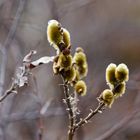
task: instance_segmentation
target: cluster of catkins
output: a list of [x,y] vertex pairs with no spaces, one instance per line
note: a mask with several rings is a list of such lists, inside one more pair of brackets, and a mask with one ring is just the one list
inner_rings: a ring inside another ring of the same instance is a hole
[[88,66],[86,56],[82,48],[78,47],[73,57],[71,54],[71,45],[70,34],[67,29],[63,28],[59,22],[55,20],[50,20],[48,23],[47,31],[47,35],[49,43],[53,46],[57,53],[53,63],[53,70],[54,74],[59,74],[64,77],[65,82],[69,84],[73,87],[74,87],[75,92],[82,96],[84,96],[86,93],[87,89],[86,84],[82,79],[87,76],[88,68]]
[[126,87],[126,83],[129,79],[129,71],[128,67],[124,64],[122,63],[117,66],[115,66],[117,65],[112,63],[109,65],[108,66],[106,70],[106,81],[109,86],[110,89],[105,89],[101,94],[99,98],[99,100],[103,102],[106,106],[111,107],[112,103],[113,105],[114,100],[118,98],[119,97],[120,97],[125,93]]

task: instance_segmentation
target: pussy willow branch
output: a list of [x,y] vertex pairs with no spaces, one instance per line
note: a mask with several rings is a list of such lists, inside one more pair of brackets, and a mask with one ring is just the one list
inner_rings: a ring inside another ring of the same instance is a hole
[[70,100],[71,96],[70,98],[69,88],[69,84],[68,86],[67,81],[66,83],[63,77],[64,76],[61,76],[63,81],[63,85],[65,97],[65,103],[66,103],[69,116],[69,127],[68,136],[68,140],[72,140],[74,135],[74,131],[72,130],[74,130],[75,120],[74,114],[72,108],[71,101]]
[[[92,117],[98,113],[100,113],[103,109],[105,105],[104,103],[99,101],[99,103],[97,107],[94,111],[92,109],[91,111],[85,118],[80,120],[74,127],[73,131],[75,132],[75,130],[79,128],[83,125],[89,122],[89,121]],[[115,93],[114,92],[117,87],[118,87],[120,83],[117,83],[115,87],[112,91],[115,95]]]
[[88,123],[91,118],[102,110],[105,105],[104,103],[100,103],[100,101],[97,107],[94,111],[92,109],[91,111],[85,118],[80,120],[75,126],[73,131],[76,132],[74,131],[83,125],[87,123]]

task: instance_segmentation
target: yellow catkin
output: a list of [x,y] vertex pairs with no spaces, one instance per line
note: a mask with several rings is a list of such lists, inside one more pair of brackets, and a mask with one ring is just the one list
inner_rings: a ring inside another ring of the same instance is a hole
[[85,53],[84,53],[82,48],[80,47],[79,46],[76,50],[76,54],[75,52],[73,59],[73,62],[76,66],[80,76],[80,80],[81,79],[87,76],[88,71],[88,67],[87,60]]
[[87,89],[86,83],[82,80],[78,81],[75,85],[74,88],[77,94],[81,95],[82,96],[86,95]]
[[60,67],[60,69],[65,69],[66,70],[70,67],[72,66],[72,56],[70,55],[64,55],[62,52],[59,56],[58,60],[58,64]]
[[64,28],[63,29],[63,41],[66,47],[70,46],[71,42],[70,44],[71,41],[70,40],[70,34],[68,30]]
[[71,82],[75,79],[76,75],[76,72],[74,67],[71,67],[71,68],[65,71],[64,72],[64,77],[67,82]]
[[128,81],[129,79],[129,70],[127,66],[125,64],[121,63],[121,65],[120,63],[116,69],[115,74],[116,78],[119,82]]
[[54,48],[57,49],[58,49],[58,45],[63,41],[63,34],[60,23],[58,21],[54,20],[50,20],[48,23],[47,30],[47,37],[50,44],[53,45]]
[[105,89],[102,93],[100,99],[101,97],[102,101],[106,104],[104,105],[108,106],[110,109],[114,101],[114,97],[113,92],[109,89]]
[[82,66],[78,66],[78,68],[80,79],[81,79],[87,76],[88,72],[88,66],[89,65],[85,64]]
[[108,84],[112,83],[110,84],[115,84],[116,83],[115,72],[117,67],[116,64],[112,63],[111,64],[110,63],[106,69],[106,81]]
[[86,62],[87,64],[86,55],[82,52],[76,52],[73,59],[74,63],[75,63],[79,66],[81,66],[85,64]]
[[126,84],[127,83],[123,82],[121,83],[117,86],[116,87],[114,90],[114,91],[115,96],[114,94],[115,98],[121,97],[125,92],[126,88]]

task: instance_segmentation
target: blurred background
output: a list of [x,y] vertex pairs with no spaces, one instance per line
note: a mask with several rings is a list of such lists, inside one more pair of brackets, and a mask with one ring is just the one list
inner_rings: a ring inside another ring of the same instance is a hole
[[[71,34],[72,48],[73,54],[76,47],[83,47],[87,56],[89,67],[89,72],[86,80],[88,87],[88,93],[86,97],[81,97],[78,106],[81,111],[80,117],[84,117],[89,112],[90,108],[94,109],[97,105],[96,97],[106,88],[108,88],[105,81],[105,72],[106,68],[111,62],[118,64],[123,63],[127,64],[130,70],[130,79],[127,85],[126,93],[123,97],[118,99],[113,105],[111,109],[107,109],[102,114],[98,114],[93,118],[91,123],[86,124],[85,127],[80,128],[76,134],[74,140],[140,140],[140,67],[140,0],[0,0],[0,95],[2,95],[9,87],[17,67],[21,66],[23,57],[31,50],[37,50],[37,54],[32,58],[35,60],[43,56],[50,56],[55,55],[55,51],[48,43],[46,35],[46,29],[48,20],[55,19],[59,21],[63,27],[67,28]],[[33,78],[31,78],[29,85],[20,89],[19,94],[15,95],[12,94],[4,100],[4,102],[0,103],[0,140],[40,140],[39,135],[42,134],[42,140],[66,140],[68,121],[68,117],[65,108],[65,104],[61,101],[64,97],[62,85],[60,85],[62,82],[59,76],[54,76],[52,70],[52,64],[43,65],[33,70]]]

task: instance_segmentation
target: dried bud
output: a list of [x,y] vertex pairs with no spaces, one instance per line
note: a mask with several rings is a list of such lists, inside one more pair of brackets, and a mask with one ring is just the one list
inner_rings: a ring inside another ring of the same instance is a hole
[[65,71],[63,75],[66,81],[71,82],[75,79],[76,73],[75,69],[76,68],[72,67],[71,68],[66,71]]
[[58,61],[58,66],[60,66],[60,69],[65,69],[66,70],[72,66],[72,56],[70,55],[64,55],[62,52],[59,56]]
[[48,23],[47,31],[47,35],[49,43],[54,45],[52,46],[56,49],[58,49],[58,46],[57,48],[58,44],[60,44],[63,40],[62,41],[63,37],[63,34],[60,23],[58,21],[54,20],[50,20]]
[[64,28],[63,29],[63,41],[66,47],[70,46],[71,42],[70,44],[70,34],[68,30]]
[[129,71],[128,67],[124,64],[122,63],[121,65],[120,63],[116,69],[115,74],[116,78],[119,82],[128,81],[129,79]]
[[82,80],[81,80],[76,83],[74,88],[75,88],[76,93],[82,96],[86,95],[87,89],[86,83]]
[[105,105],[109,107],[110,109],[114,101],[114,96],[112,91],[108,89],[105,89],[102,93],[99,98],[105,103]]
[[116,64],[111,63],[111,65],[110,63],[106,69],[106,82],[110,84],[111,82],[111,84],[115,84],[116,82],[115,74],[116,68],[117,67]]
[[121,83],[115,87],[113,93],[114,91],[115,96],[114,94],[115,98],[117,98],[121,96],[125,93],[126,88],[126,84],[127,83],[123,82]]

